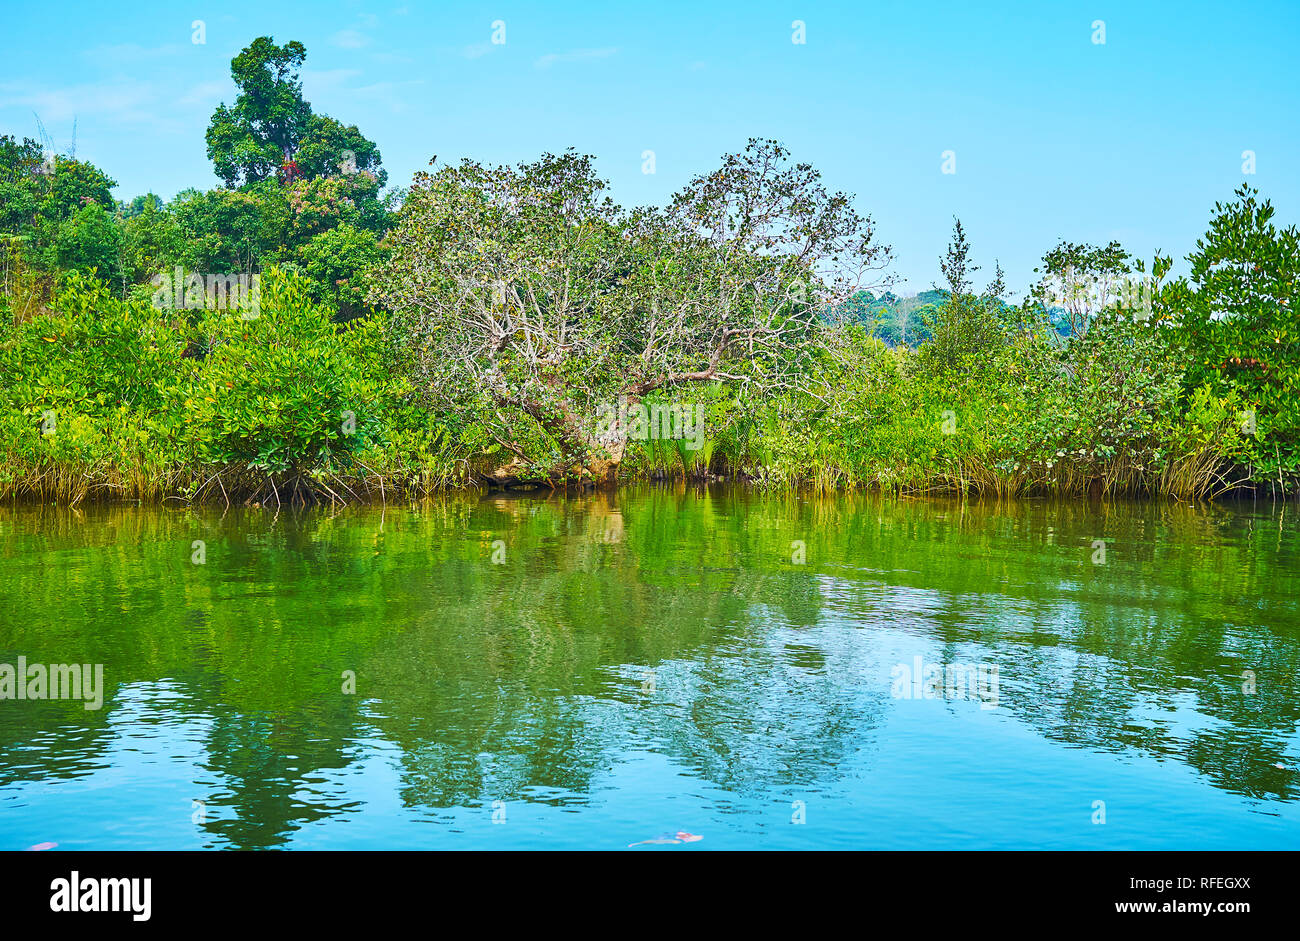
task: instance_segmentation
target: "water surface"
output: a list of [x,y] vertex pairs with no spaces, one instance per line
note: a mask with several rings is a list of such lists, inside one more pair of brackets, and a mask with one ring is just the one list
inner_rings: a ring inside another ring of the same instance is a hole
[[[0,662],[103,664],[103,708],[66,701],[0,700],[0,850],[56,841],[61,849],[323,848],[613,848],[685,830],[702,841],[637,847],[636,853],[711,849],[1293,848],[1300,844],[1300,557],[1294,507],[1239,505],[992,503],[758,494],[736,489],[636,488],[577,497],[460,495],[414,505],[289,512],[252,509],[0,507]],[[899,678],[915,665],[982,669],[983,686],[928,690]]]

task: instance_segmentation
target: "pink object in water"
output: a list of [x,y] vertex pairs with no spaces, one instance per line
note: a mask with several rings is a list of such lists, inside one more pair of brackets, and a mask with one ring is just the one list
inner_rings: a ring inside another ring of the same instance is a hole
[[677,844],[695,842],[702,840],[702,836],[692,834],[686,831],[678,831],[674,833],[664,833],[657,838],[645,840],[629,844],[629,848],[641,845],[654,845]]
[[59,845],[55,842],[42,842],[28,848],[28,851],[42,851],[52,849]]

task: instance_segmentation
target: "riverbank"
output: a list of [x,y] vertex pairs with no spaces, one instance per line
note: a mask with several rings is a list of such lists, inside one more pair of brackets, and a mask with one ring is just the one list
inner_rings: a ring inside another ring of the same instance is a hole
[[901,497],[950,497],[960,499],[1058,499],[1080,501],[1131,499],[1179,502],[1283,501],[1300,499],[1300,491],[1253,483],[1244,477],[1229,479],[1230,473],[1245,474],[1245,468],[1226,468],[1215,480],[1221,485],[1211,492],[1168,488],[1173,474],[1124,478],[1119,486],[1071,467],[1062,468],[1058,476],[1031,481],[1022,480],[1014,488],[978,473],[987,468],[981,463],[973,468],[959,467],[916,484],[885,486],[879,481],[853,481],[845,471],[833,469],[794,479],[775,479],[769,474],[694,474],[640,471],[614,480],[497,478],[490,474],[453,483],[430,483],[418,477],[398,478],[371,475],[314,479],[309,477],[250,480],[244,468],[227,468],[204,475],[179,468],[154,479],[92,467],[35,469],[27,475],[20,474],[0,487],[0,501],[13,504],[46,503],[74,507],[86,504],[160,505],[173,502],[190,505],[262,507],[381,504],[425,499],[446,494],[553,494],[562,496],[615,491],[644,484],[694,489],[725,484],[767,494],[867,495]]
[[[0,499],[175,501],[276,504],[382,501],[460,487],[584,487],[610,482],[591,469],[612,461],[554,432],[546,414],[500,404],[481,390],[462,403],[435,405],[403,352],[402,336],[381,316],[336,324],[330,307],[312,302],[305,282],[290,273],[273,272],[263,280],[260,314],[250,320],[231,310],[158,310],[145,301],[122,300],[95,279],[73,276],[40,316],[0,326]],[[1228,378],[1203,379],[1174,327],[1116,319],[1067,342],[1032,325],[1008,323],[996,343],[961,356],[934,344],[891,347],[856,326],[805,363],[796,385],[757,398],[742,383],[708,382],[672,396],[652,391],[640,399],[651,408],[693,415],[690,438],[664,426],[627,428],[613,481],[718,478],[745,481],[758,488],[1013,496],[1218,498],[1237,491],[1276,498],[1300,492],[1300,452],[1283,385],[1259,395]],[[596,420],[604,400],[574,404]]]

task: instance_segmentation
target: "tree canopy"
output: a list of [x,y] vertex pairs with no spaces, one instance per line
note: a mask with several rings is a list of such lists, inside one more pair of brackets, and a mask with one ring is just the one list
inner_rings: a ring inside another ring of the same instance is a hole
[[276,177],[292,166],[291,174],[311,178],[343,173],[372,172],[382,185],[386,179],[377,146],[363,136],[355,125],[347,126],[328,116],[315,114],[303,95],[299,72],[308,52],[297,40],[278,46],[271,37],[258,37],[231,61],[231,75],[240,92],[233,106],[219,105],[213,115],[206,134],[207,152],[217,175],[229,187],[253,184]]
[[377,274],[370,298],[394,312],[399,340],[427,398],[449,408],[485,403],[497,412],[506,438],[513,436],[511,410],[535,420],[556,442],[555,468],[577,464],[599,476],[618,463],[628,430],[617,423],[602,429],[592,420],[597,410],[615,400],[635,403],[650,393],[698,383],[731,382],[754,394],[795,386],[806,375],[823,309],[846,297],[887,262],[888,248],[877,243],[871,218],[858,214],[845,194],[828,192],[810,164],[791,164],[787,149],[773,141],[751,140],[745,151],[725,157],[720,169],[692,180],[666,208],[626,211],[614,204],[588,157],[571,151],[514,167],[484,165],[469,160],[433,173],[418,174],[390,240],[394,254]]

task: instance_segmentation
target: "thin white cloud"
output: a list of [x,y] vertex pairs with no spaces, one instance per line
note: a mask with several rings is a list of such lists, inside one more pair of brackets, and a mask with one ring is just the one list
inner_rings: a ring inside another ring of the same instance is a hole
[[343,94],[349,94],[369,102],[366,107],[373,108],[382,106],[392,113],[399,114],[408,111],[408,105],[403,94],[404,90],[426,84],[422,78],[413,80],[378,82],[355,88],[343,90]]
[[176,56],[185,48],[178,44],[166,44],[154,47],[146,47],[131,43],[112,45],[99,45],[83,51],[82,56],[89,61],[104,65],[117,66]]
[[304,89],[310,94],[340,89],[344,87],[348,81],[362,74],[359,69],[334,69],[330,70],[303,70],[301,73]]
[[403,81],[384,81],[346,90],[351,93],[359,95],[367,95],[388,94],[401,88],[427,84],[423,78]]
[[382,81],[361,85],[352,85],[352,80],[362,75],[361,69],[336,69],[319,71],[304,70],[302,74],[304,89],[310,101],[327,94],[333,102],[350,97],[381,103],[394,113],[406,110],[406,104],[402,99],[401,92],[405,89],[426,84],[424,78],[400,81]]
[[193,86],[178,100],[179,104],[189,106],[209,103],[214,104],[218,102],[223,95],[236,93],[233,84],[228,81],[211,81],[199,83]]
[[152,85],[133,81],[85,84],[54,88],[37,86],[24,82],[0,84],[0,108],[20,108],[37,112],[46,123],[69,120],[79,116],[105,118],[122,122],[150,121],[156,108],[157,95]]
[[581,49],[563,53],[552,53],[544,55],[535,60],[535,67],[543,69],[549,68],[556,63],[586,61],[607,58],[614,55],[619,51],[617,47],[608,47],[595,49]]
[[10,108],[16,112],[15,118],[7,123],[21,128],[30,122],[35,131],[32,111],[39,115],[57,141],[69,134],[72,121],[79,121],[81,128],[111,126],[160,135],[192,133],[195,119],[206,123],[205,108],[197,109],[193,106],[177,107],[172,89],[161,85],[123,80],[61,87],[45,87],[26,82],[0,83],[0,115]]
[[368,46],[372,41],[370,37],[355,29],[344,29],[334,34],[331,40],[334,45],[346,49],[359,49]]

